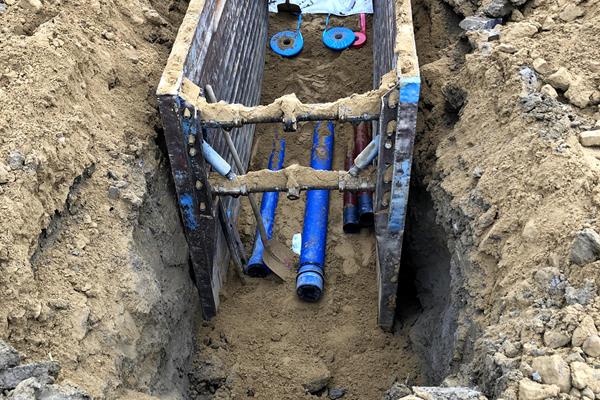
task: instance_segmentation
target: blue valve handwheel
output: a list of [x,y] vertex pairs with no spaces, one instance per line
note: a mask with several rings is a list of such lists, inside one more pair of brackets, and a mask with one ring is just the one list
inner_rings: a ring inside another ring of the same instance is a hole
[[341,51],[350,47],[354,42],[356,38],[354,33],[351,29],[343,27],[336,27],[325,30],[323,33],[323,43],[329,48],[335,51]]
[[277,33],[273,35],[270,41],[270,47],[275,53],[284,57],[293,57],[299,54],[302,50],[304,46],[304,40],[302,34],[298,31],[295,32],[291,31],[283,31]]

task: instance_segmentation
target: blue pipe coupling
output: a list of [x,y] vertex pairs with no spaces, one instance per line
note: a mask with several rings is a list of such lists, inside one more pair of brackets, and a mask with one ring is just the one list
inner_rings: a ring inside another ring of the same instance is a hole
[[[253,252],[245,269],[246,274],[253,277],[264,277],[271,273],[270,269],[266,266],[263,260],[264,246],[260,236],[259,230],[257,228],[255,242]],[[279,192],[265,192],[262,197],[261,208],[261,214],[264,226],[268,236],[269,241],[272,237],[275,216],[279,197]],[[285,139],[280,139],[280,146],[278,154],[274,145],[268,161],[268,169],[275,171],[282,169],[284,163],[285,153]]]
[[[326,246],[329,206],[329,190],[308,190],[307,195],[302,237],[302,245],[299,266],[296,283],[296,290],[299,297],[307,302],[315,302],[319,300],[324,289],[324,270],[326,254]],[[334,133],[334,126],[332,122],[327,122],[327,129],[322,133],[321,122],[316,125],[313,136],[313,143],[311,155],[311,168],[318,170],[331,170],[333,155]]]

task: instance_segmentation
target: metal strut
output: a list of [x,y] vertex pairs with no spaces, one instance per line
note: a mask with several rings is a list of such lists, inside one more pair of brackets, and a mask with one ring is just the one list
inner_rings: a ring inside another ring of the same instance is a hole
[[345,171],[336,171],[316,170],[312,168],[297,165],[293,165],[277,171],[266,170],[254,171],[230,180],[217,174],[210,174],[209,179],[212,193],[216,195],[246,196],[251,193],[270,192],[287,192],[292,199],[297,199],[300,192],[310,190],[334,190],[355,192],[360,191],[375,190],[375,177],[367,172],[360,176],[353,176]]

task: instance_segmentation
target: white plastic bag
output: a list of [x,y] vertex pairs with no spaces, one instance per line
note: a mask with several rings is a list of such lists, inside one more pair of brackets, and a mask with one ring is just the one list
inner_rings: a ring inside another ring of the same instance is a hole
[[[343,16],[364,13],[373,14],[373,5],[372,0],[290,0],[290,3],[300,6],[303,13],[324,14],[333,14]],[[284,4],[287,0],[269,0],[269,11],[277,13],[277,4]]]

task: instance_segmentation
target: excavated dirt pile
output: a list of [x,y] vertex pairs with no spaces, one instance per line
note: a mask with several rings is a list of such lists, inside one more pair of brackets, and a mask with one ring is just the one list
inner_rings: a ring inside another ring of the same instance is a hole
[[[243,287],[233,276],[227,283],[219,316],[212,322],[199,323],[195,289],[189,276],[187,248],[178,215],[156,107],[155,89],[187,3],[183,0],[0,0],[0,398],[18,399],[143,398],[245,398],[448,399],[500,398],[509,400],[600,399],[600,222],[597,215],[600,204],[600,2],[596,0],[425,0],[412,2],[423,83],[396,334],[387,334],[376,328],[376,293],[373,238],[366,232],[353,238],[341,234],[341,201],[336,192],[332,195],[326,293],[320,304],[308,305],[298,302],[291,286],[255,279]],[[318,35],[323,20],[306,19],[307,50],[290,65],[269,54],[262,103],[293,91],[305,101],[324,101],[371,89],[370,57],[348,51],[336,56],[322,48]],[[276,237],[287,241],[301,229],[303,202],[281,199]],[[313,125],[307,123],[297,134],[285,134],[289,147],[286,164],[307,164]],[[255,143],[252,169],[264,168],[272,136],[281,126],[263,126]],[[352,128],[338,124],[334,166],[340,169]],[[245,207],[239,225],[249,247],[255,234],[250,215]]]

